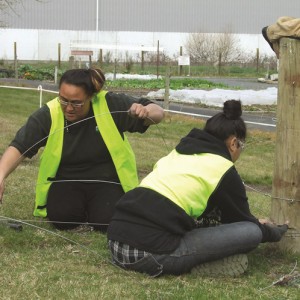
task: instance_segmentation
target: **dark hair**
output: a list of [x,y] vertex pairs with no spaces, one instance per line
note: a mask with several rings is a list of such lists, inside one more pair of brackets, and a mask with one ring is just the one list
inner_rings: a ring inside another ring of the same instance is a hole
[[100,92],[105,82],[105,77],[103,73],[100,69],[95,69],[91,68],[93,69],[72,69],[65,72],[62,76],[59,83],[59,89],[63,83],[71,84],[82,88],[88,96],[92,96],[96,93]]
[[225,141],[229,136],[233,135],[242,140],[245,140],[247,131],[245,123],[243,119],[241,118],[242,112],[241,102],[237,100],[229,100],[224,103],[223,108],[223,112],[221,112],[208,119],[204,128],[204,132],[205,131],[210,134],[223,141]]

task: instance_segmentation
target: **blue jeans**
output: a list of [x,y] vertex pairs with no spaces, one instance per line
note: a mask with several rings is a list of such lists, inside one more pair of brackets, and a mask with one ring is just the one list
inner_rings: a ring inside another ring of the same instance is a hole
[[167,274],[178,275],[190,272],[193,267],[203,263],[216,260],[236,254],[246,253],[256,248],[260,243],[262,239],[262,233],[258,225],[251,222],[235,222],[237,223],[225,224],[214,227],[198,228],[186,233],[179,245],[172,253],[166,254],[160,254],[148,253],[145,257],[134,263],[122,263],[115,261],[113,262],[122,268],[136,271],[147,274],[151,276],[156,277],[162,274]]

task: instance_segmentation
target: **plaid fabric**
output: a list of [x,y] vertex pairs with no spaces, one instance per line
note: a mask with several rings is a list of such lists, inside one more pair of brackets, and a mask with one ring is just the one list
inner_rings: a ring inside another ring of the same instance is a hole
[[196,220],[195,220],[197,229],[198,228],[209,227],[216,226],[221,224],[221,211],[216,208],[213,210],[205,216],[204,217],[202,216]]
[[120,263],[134,263],[145,257],[148,253],[132,247],[126,244],[121,243],[121,242],[109,240],[109,247],[112,254],[113,259]]

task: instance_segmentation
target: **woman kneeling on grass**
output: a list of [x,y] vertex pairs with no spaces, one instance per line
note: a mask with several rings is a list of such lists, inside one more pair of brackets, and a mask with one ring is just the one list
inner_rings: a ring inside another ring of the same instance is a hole
[[[113,263],[123,268],[145,273],[155,277],[164,274],[178,275],[192,271],[201,274],[212,274],[237,275],[241,274],[246,270],[248,262],[246,253],[256,248],[260,243],[279,241],[288,228],[287,224],[276,226],[263,220],[259,220],[251,214],[244,185],[234,166],[234,162],[238,159],[244,146],[246,134],[246,126],[241,116],[242,112],[240,101],[230,100],[224,103],[223,111],[210,118],[207,122],[203,130],[194,128],[186,137],[182,138],[180,142],[170,154],[159,160],[150,174],[144,178],[138,187],[126,193],[118,202],[111,222],[108,229],[109,246],[112,256]],[[220,224],[215,227],[212,221],[217,219]]]
[[36,198],[34,216],[39,217],[47,217],[57,229],[75,229],[79,224],[87,222],[97,230],[106,231],[107,225],[110,221],[116,203],[125,192],[137,186],[138,178],[134,153],[126,137],[126,132],[135,132],[144,133],[150,125],[158,123],[164,118],[164,111],[160,106],[144,98],[136,98],[123,94],[118,94],[103,90],[106,78],[100,69],[74,69],[66,71],[61,77],[59,85],[59,95],[31,115],[25,125],[20,129],[0,160],[0,204],[4,193],[4,181],[9,175],[26,157],[31,158],[44,146],[36,188]]

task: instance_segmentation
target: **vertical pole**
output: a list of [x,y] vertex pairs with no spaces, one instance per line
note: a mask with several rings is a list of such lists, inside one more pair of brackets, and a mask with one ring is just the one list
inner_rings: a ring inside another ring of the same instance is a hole
[[170,110],[169,109],[169,97],[170,81],[170,67],[168,63],[166,70],[165,83],[164,103],[164,109]]
[[300,155],[300,124],[299,120],[300,106],[300,41],[286,38],[281,38],[280,43],[279,78],[277,112],[277,124],[275,161],[272,192],[271,215],[272,220],[281,225],[288,220],[290,229],[279,243],[279,247],[285,250],[289,250],[300,253],[300,238],[299,234],[300,230]]
[[58,43],[58,68],[61,68],[61,43]]
[[14,67],[15,75],[15,79],[18,79],[18,73],[17,58],[17,44],[18,43],[14,42]]
[[267,70],[266,77],[264,78],[269,79],[270,75],[269,77],[270,69],[270,62],[265,63],[267,64]]
[[157,42],[157,80],[159,76],[159,39]]
[[218,75],[222,74],[221,73],[221,66],[222,58],[222,54],[220,51],[219,55],[218,64]]
[[[141,70],[144,71],[144,53],[145,53],[142,49],[141,54]],[[143,45],[142,46],[143,48]]]
[[[181,64],[179,67],[179,75],[182,76],[183,67]],[[180,47],[180,56],[184,55],[183,54],[183,49],[181,45]]]
[[117,64],[117,60],[115,57],[114,62],[114,73],[113,80],[116,80]]
[[59,67],[55,66],[54,79],[54,83],[57,84],[57,78],[58,72],[58,68]]
[[102,67],[103,61],[103,51],[101,48],[99,51],[99,56],[98,61],[100,65],[100,67]]
[[42,107],[42,103],[43,89],[41,84],[40,86],[39,84],[38,89],[40,92],[40,102],[39,107],[41,108]]
[[256,51],[256,70],[258,74],[259,68],[259,55],[260,57],[259,52],[259,48],[257,48]]

